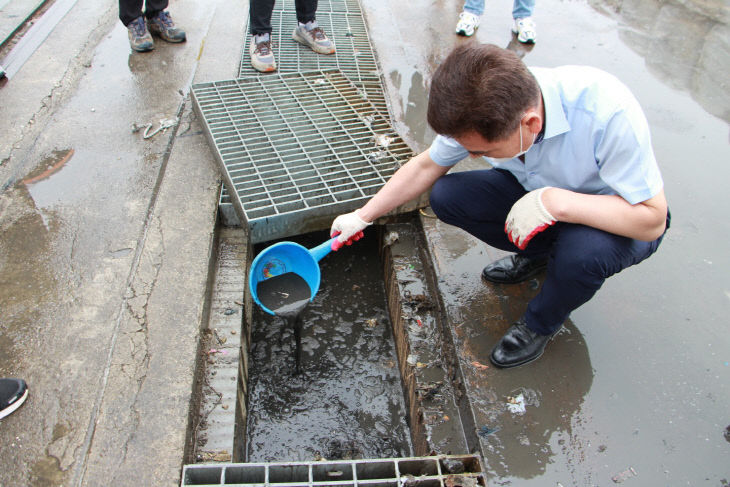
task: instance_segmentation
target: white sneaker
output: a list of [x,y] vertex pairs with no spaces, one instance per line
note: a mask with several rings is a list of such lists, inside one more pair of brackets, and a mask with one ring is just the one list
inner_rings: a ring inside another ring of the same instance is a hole
[[469,12],[464,11],[459,14],[459,20],[457,24],[455,32],[460,35],[467,36],[472,36],[475,32],[478,27],[479,27],[480,21],[479,17]]
[[518,42],[529,44],[534,44],[536,40],[536,26],[531,17],[524,17],[526,18],[515,19],[512,32],[517,35]]

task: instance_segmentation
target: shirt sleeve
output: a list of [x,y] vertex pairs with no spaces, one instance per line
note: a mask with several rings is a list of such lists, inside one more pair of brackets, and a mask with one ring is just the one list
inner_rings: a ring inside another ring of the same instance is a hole
[[637,102],[636,105],[626,107],[614,113],[605,125],[602,135],[596,139],[595,153],[601,179],[626,201],[633,205],[649,199],[659,193],[663,187],[663,181],[653,152],[648,124]]
[[432,160],[437,164],[441,166],[452,166],[454,165],[468,156],[468,151],[452,138],[440,135],[437,135],[429,149],[429,154]]

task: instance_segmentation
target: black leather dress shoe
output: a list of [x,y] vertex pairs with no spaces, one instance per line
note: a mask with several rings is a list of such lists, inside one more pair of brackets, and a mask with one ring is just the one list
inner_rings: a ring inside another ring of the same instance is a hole
[[490,282],[505,284],[515,284],[526,280],[536,275],[545,269],[548,261],[547,257],[534,259],[522,256],[517,254],[513,254],[493,262],[485,267],[482,273],[482,278]]
[[537,359],[543,354],[546,345],[561,328],[549,335],[541,335],[529,329],[523,319],[519,319],[516,323],[512,325],[494,348],[490,356],[491,362],[496,366],[502,368],[507,368],[514,367],[528,363]]

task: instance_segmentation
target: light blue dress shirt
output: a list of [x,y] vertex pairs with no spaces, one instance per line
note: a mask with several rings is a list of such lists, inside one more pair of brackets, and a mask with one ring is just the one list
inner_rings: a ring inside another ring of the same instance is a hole
[[[584,66],[564,66],[556,68],[530,68],[542,91],[546,117],[544,137],[527,151],[524,164],[518,157],[501,163],[485,156],[491,166],[510,171],[528,191],[547,186],[557,187],[585,194],[618,194],[631,204],[640,203],[658,194],[663,189],[663,182],[652,148],[648,123],[637,101],[625,85],[612,75],[595,68]],[[438,134],[428,151],[431,159],[441,166],[451,166],[468,156],[468,152],[453,139]]]

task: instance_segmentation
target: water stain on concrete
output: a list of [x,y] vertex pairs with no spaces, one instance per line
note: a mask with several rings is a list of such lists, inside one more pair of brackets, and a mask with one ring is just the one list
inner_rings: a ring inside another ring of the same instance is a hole
[[37,168],[21,182],[24,184],[30,185],[42,180],[46,179],[56,172],[62,169],[65,164],[70,160],[74,153],[74,149],[66,149],[62,150],[54,150],[50,156],[41,161]]
[[46,487],[50,485],[64,485],[66,474],[60,469],[58,459],[52,456],[47,456],[42,459],[34,463],[30,470],[30,487]]

